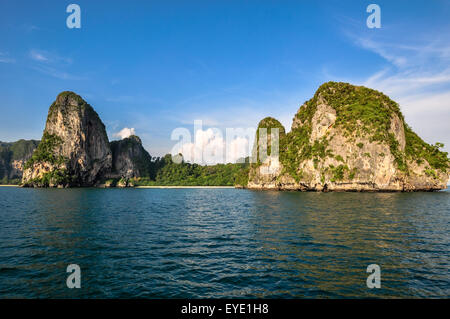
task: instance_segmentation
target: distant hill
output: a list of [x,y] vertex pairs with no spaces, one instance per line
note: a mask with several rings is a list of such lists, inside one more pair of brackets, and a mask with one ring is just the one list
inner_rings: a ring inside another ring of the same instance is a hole
[[18,141],[9,143],[7,142],[0,142],[0,184],[19,184],[22,178],[23,167],[32,155],[33,151],[35,150],[39,143],[39,141],[35,140],[24,140],[22,139]]

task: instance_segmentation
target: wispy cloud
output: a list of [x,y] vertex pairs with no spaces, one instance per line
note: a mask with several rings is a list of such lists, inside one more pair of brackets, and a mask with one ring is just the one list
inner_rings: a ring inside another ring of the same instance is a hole
[[441,91],[447,91],[446,85],[450,85],[450,68],[441,70],[429,70],[425,71],[411,68],[402,71],[398,71],[386,68],[369,77],[363,84],[369,87],[375,87],[384,92],[388,92],[394,96],[401,97],[405,95],[409,96],[418,93],[423,94],[427,92],[430,94],[436,94],[436,90]]
[[43,53],[40,53],[34,50],[31,50],[30,55],[30,57],[34,60],[42,62],[45,62],[49,60]]
[[32,70],[33,69],[46,75],[47,75],[63,80],[81,80],[85,79],[85,77],[77,76],[67,72],[58,70],[58,69],[52,67],[46,66],[32,66]]
[[31,68],[46,75],[48,75],[59,79],[66,80],[81,80],[86,78],[80,76],[74,75],[66,70],[73,62],[72,58],[65,57],[55,53],[43,50],[33,49],[29,51],[29,56],[33,62]]
[[26,30],[24,31],[30,32],[37,31],[41,30],[41,28],[35,25],[25,25],[22,27]]
[[407,120],[419,134],[431,143],[438,141],[446,143],[446,150],[450,150],[450,136],[448,129],[450,118],[450,41],[445,41],[440,37],[433,38],[429,36],[426,40],[416,39],[412,40],[404,39],[368,38],[351,36],[355,44],[382,57],[387,63],[378,70],[359,84],[382,91],[398,102]]
[[15,59],[10,57],[9,56],[8,54],[1,52],[0,53],[0,63],[15,63]]
[[364,48],[372,51],[393,64],[399,67],[405,66],[407,63],[407,58],[403,56],[399,56],[390,52],[390,50],[384,45],[367,38],[357,38],[356,40],[358,45],[359,45]]
[[[444,46],[439,48],[434,45],[432,46],[425,43],[421,47],[428,49],[421,50],[419,47],[413,47],[405,45],[401,45],[391,46],[392,52],[387,50],[384,58],[393,65],[387,65],[383,68],[365,80],[364,85],[377,88],[384,92],[387,92],[398,97],[408,96],[420,94],[421,96],[430,95],[446,92],[450,92],[450,56],[447,56],[448,47]],[[381,43],[371,42],[375,45],[366,48],[378,54],[380,47],[388,48],[389,46]],[[409,52],[397,53],[393,51],[407,51]],[[408,55],[408,59],[403,57]]]
[[63,65],[68,65],[72,64],[73,60],[71,58],[62,56],[58,54],[51,52],[46,51],[44,50],[32,49],[29,54],[32,59],[39,62],[46,62]]

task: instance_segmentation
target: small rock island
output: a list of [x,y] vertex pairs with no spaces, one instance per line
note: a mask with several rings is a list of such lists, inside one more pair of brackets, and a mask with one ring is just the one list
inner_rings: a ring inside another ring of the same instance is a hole
[[295,190],[308,191],[429,191],[445,189],[449,176],[449,160],[446,152],[441,151],[442,144],[430,145],[425,142],[406,124],[398,104],[382,93],[365,87],[337,82],[329,82],[322,85],[311,99],[303,104],[299,109],[293,120],[291,131],[287,133],[280,122],[270,117],[263,119],[258,126],[258,130],[265,128],[269,137],[271,128],[279,128],[279,156],[275,157],[270,155],[260,159],[256,139],[253,153],[254,157],[258,156],[256,163],[251,164],[247,184],[242,186],[251,189]]

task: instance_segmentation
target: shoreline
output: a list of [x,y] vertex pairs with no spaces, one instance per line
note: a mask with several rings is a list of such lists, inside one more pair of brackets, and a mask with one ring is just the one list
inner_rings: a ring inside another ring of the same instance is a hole
[[[229,186],[181,186],[168,185],[166,186],[162,185],[158,186],[154,185],[155,186],[142,186],[120,187],[93,187],[96,188],[125,188],[148,189],[244,189],[260,191],[279,191],[283,192],[296,191],[300,191],[298,190],[281,189],[263,188],[252,188]],[[347,192],[345,193],[354,192],[376,193],[380,193],[395,192],[402,193],[402,191],[382,191],[378,190],[348,191],[339,190],[339,191],[333,190],[335,191],[327,191],[331,193],[336,192]],[[13,187],[20,188],[20,185],[16,185],[0,184],[0,187]],[[441,191],[450,190],[450,185],[447,185],[447,189],[433,190],[434,191]],[[305,192],[317,192],[319,191],[313,190]],[[430,191],[425,191],[415,191],[418,192],[432,192]]]
[[130,188],[140,188],[144,189],[147,188],[152,189],[150,188],[163,189],[181,188],[190,189],[223,189],[236,188],[233,186],[136,186]]
[[[133,186],[131,187],[92,187],[95,188],[139,188],[143,189],[147,188],[149,189],[153,188],[158,189],[210,189],[227,189],[236,188],[233,186]],[[6,185],[0,185],[0,187],[15,187],[20,188],[20,185],[8,185],[4,184]],[[76,188],[91,188],[89,187],[73,187]],[[52,187],[42,187],[45,188],[54,188]]]

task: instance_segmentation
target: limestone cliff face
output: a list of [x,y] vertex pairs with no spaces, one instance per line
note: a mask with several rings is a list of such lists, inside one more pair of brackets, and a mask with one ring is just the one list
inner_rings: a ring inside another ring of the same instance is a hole
[[260,188],[273,189],[280,188],[277,181],[279,176],[283,174],[282,164],[280,162],[280,157],[276,155],[277,149],[279,154],[280,152],[281,143],[276,143],[277,139],[282,142],[286,138],[285,134],[285,130],[282,124],[277,120],[271,117],[267,117],[258,124],[257,134],[255,138],[255,144],[252,151],[252,161],[257,162],[250,165],[248,185],[249,188]]
[[10,143],[0,142],[0,182],[3,183],[19,182],[22,178],[23,172],[23,168],[25,164],[31,157],[39,142],[35,140],[21,140]]
[[112,173],[109,175],[114,178],[121,178],[126,179],[144,177],[148,177],[150,173],[151,155],[143,148],[141,140],[138,136],[133,135],[118,141],[113,141],[110,143],[113,159]]
[[301,106],[293,120],[291,132],[280,138],[280,150],[279,159],[269,155],[262,163],[253,164],[250,170],[248,188],[259,189],[310,190],[321,191],[425,191],[445,189],[448,181],[450,163],[446,153],[439,151],[439,145],[429,145],[419,138],[406,124],[397,104],[381,93],[373,90],[344,83],[329,82],[321,86],[313,98]]
[[79,96],[72,92],[62,92],[56,99],[49,109],[45,130],[41,142],[31,158],[26,164],[22,182],[24,186],[45,186],[56,187],[79,186],[93,186],[99,178],[110,171],[112,166],[112,155],[104,125],[92,107]]

